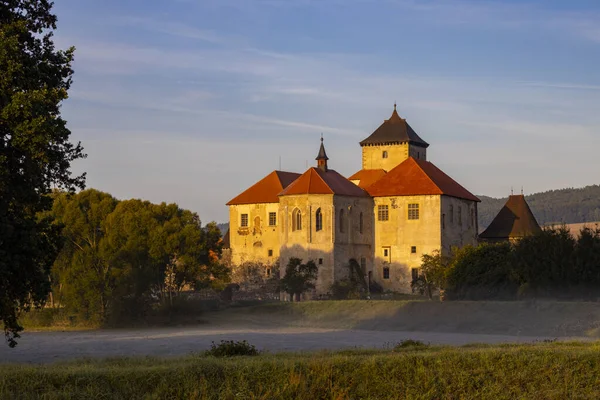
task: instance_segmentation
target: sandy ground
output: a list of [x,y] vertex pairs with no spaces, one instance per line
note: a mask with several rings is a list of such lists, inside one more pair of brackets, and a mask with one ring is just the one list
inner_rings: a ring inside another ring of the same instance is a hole
[[405,339],[414,339],[435,344],[462,345],[470,343],[488,343],[531,342],[550,338],[543,337],[427,332],[353,330],[342,330],[307,328],[245,329],[199,327],[192,327],[127,330],[107,330],[76,332],[27,332],[23,334],[18,346],[12,350],[5,344],[0,345],[0,363],[45,363],[90,357],[147,356],[180,356],[210,348],[211,341],[230,340],[246,340],[260,349],[274,352],[283,351],[302,351],[309,350],[353,348],[385,348]]

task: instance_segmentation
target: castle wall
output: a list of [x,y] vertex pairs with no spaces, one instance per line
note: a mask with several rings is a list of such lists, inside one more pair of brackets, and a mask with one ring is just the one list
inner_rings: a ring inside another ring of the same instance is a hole
[[[229,206],[230,216],[230,234],[231,264],[238,265],[248,262],[256,262],[271,265],[278,260],[280,249],[280,237],[279,232],[281,221],[278,203],[264,203],[260,204],[255,204],[233,205]],[[269,213],[276,212],[276,225],[269,225]],[[241,226],[243,213],[248,216],[248,227]]]
[[[375,240],[374,249],[375,266],[373,276],[373,280],[382,286],[386,290],[409,293],[411,292],[410,284],[412,280],[412,269],[421,267],[421,256],[440,249],[442,244],[441,221],[441,195],[436,195],[417,196],[374,197]],[[408,204],[419,204],[419,219],[414,220],[408,219]],[[378,220],[378,205],[388,205],[388,221],[382,221]],[[389,268],[389,278],[384,278],[385,268]],[[387,248],[388,256],[384,254]]]
[[[334,281],[343,278],[347,272],[346,266],[351,258],[355,258],[359,263],[364,259],[364,263],[367,268],[373,264],[372,257],[373,224],[372,211],[372,199],[329,195],[294,195],[280,197],[280,213],[283,225],[280,234],[281,249],[280,258],[280,270],[282,275],[290,258],[295,257],[300,258],[305,262],[312,259],[317,264],[319,271],[315,292],[310,295],[316,297],[327,294]],[[302,213],[302,228],[294,231],[294,217],[295,209]],[[316,231],[316,212],[320,207],[322,214],[322,227],[321,231]],[[340,216],[343,208],[343,232],[340,228]],[[360,233],[360,216],[361,212],[363,216],[363,229]]]
[[477,203],[472,201],[446,196],[442,196],[442,217],[443,221],[442,232],[442,251],[446,254],[450,254],[452,246],[461,247],[467,245],[476,245],[478,237],[478,226]]
[[[407,143],[400,143],[402,144],[378,145],[368,145],[362,146],[362,169],[382,169],[389,171],[404,161],[411,155],[413,158],[426,160],[426,149],[422,147],[411,145]],[[383,158],[383,152],[387,151],[387,158]]]

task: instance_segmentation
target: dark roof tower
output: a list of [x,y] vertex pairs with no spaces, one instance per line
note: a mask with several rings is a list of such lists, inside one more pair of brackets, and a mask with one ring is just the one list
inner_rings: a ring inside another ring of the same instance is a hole
[[484,232],[482,232],[479,237],[484,240],[493,241],[513,240],[541,232],[541,229],[526,201],[524,195],[510,195],[506,203]]
[[406,120],[400,117],[396,109],[396,104],[394,104],[394,109],[390,118],[386,120],[367,138],[360,142],[361,147],[367,145],[375,145],[407,143],[426,148],[430,145],[419,137],[419,136],[406,121]]
[[321,133],[321,143],[320,147],[319,152],[315,160],[317,160],[317,167],[322,170],[326,172],[328,168],[327,163],[328,158],[324,147],[323,139],[323,135]]

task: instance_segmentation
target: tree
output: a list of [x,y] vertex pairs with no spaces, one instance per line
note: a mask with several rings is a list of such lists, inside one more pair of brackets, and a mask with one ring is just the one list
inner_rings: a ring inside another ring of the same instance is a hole
[[314,262],[310,259],[307,263],[303,264],[301,259],[292,257],[286,266],[285,275],[280,281],[281,289],[290,295],[290,300],[293,301],[294,296],[299,300],[300,295],[309,290],[315,288],[314,282],[317,278],[318,268]]
[[433,299],[433,291],[437,289],[444,290],[446,285],[450,262],[450,258],[443,255],[438,249],[430,255],[425,253],[422,257],[422,262],[419,275],[417,279],[410,284],[414,288],[418,288],[423,293],[427,293],[429,299]]
[[58,227],[52,226],[50,218],[37,216],[52,207],[52,200],[49,195],[53,186],[71,191],[84,186],[84,175],[73,177],[70,171],[71,162],[85,156],[80,144],[69,143],[70,132],[60,114],[60,103],[66,99],[71,82],[74,47],[64,51],[56,51],[52,39],[57,17],[51,13],[52,3],[46,0],[3,0],[0,4],[0,99],[0,316],[8,344],[13,348],[22,328],[18,322],[19,314],[33,306],[41,306],[47,297],[50,288],[49,275],[51,266],[58,253],[60,244]]

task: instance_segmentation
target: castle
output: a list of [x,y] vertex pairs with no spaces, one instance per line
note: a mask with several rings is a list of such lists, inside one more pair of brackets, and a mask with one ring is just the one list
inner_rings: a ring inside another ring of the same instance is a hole
[[322,137],[316,165],[300,174],[275,170],[228,202],[230,219],[229,240],[232,265],[248,262],[265,264],[265,275],[271,274],[270,266],[278,261],[282,271],[292,257],[315,261],[319,269],[315,290],[311,295],[315,297],[328,294],[330,285],[348,275],[348,265],[350,258],[359,262],[369,282],[378,283],[385,291],[410,292],[410,282],[418,275],[422,255],[438,250],[447,254],[452,247],[477,243],[478,228],[477,204],[480,200],[426,159],[429,146],[397,112],[395,104],[393,114],[369,136],[359,143],[362,149],[362,169],[348,178],[329,168],[328,159]]

